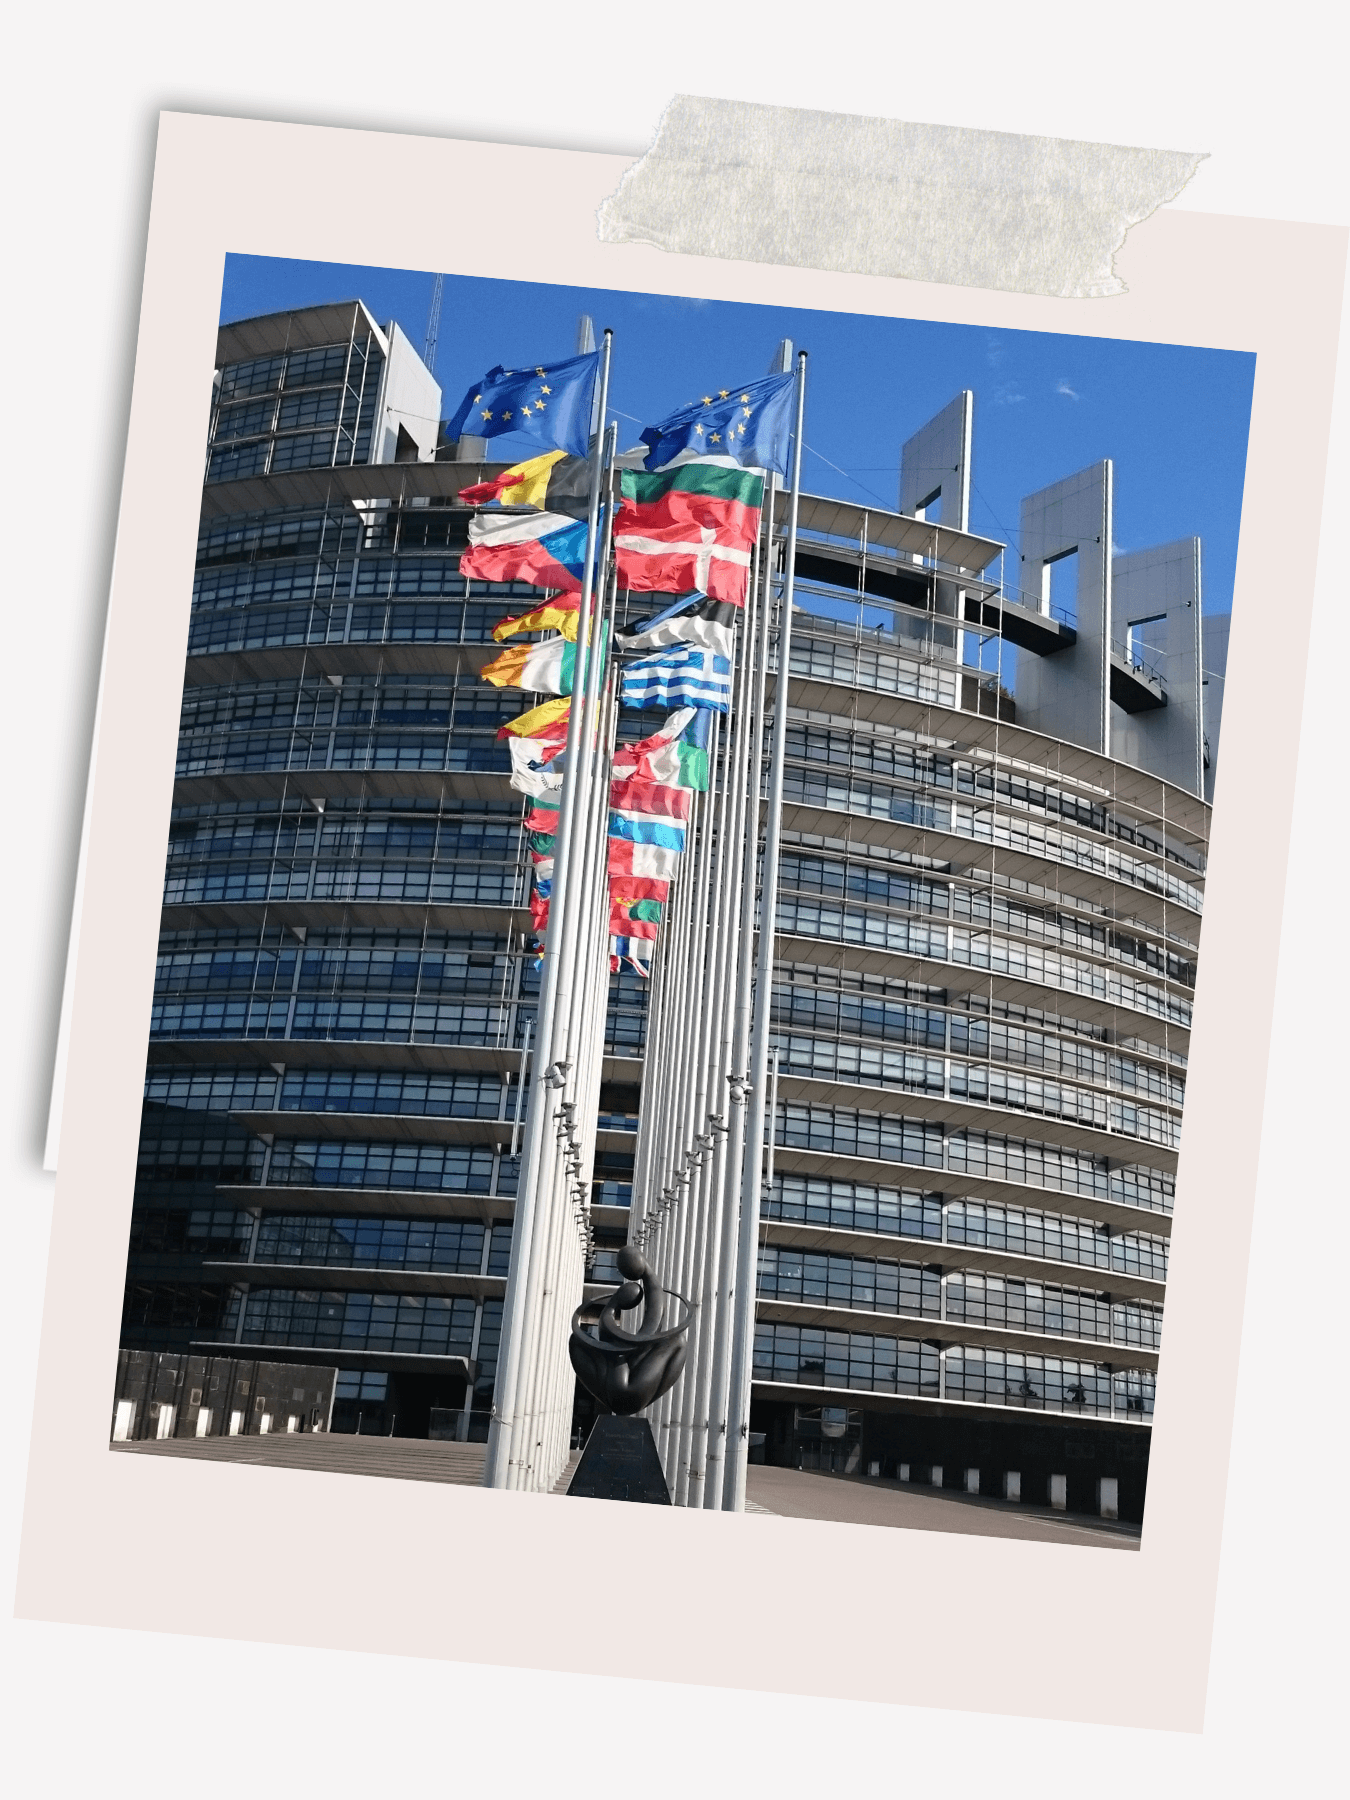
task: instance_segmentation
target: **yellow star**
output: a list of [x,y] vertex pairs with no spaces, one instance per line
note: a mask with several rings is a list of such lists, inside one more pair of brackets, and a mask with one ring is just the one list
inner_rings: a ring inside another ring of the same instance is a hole
[[702,403],[706,406],[712,404],[712,396],[704,396]]
[[550,385],[544,384],[540,390],[546,395],[550,395],[552,391]]
[[546,373],[542,366],[536,366],[535,373],[541,377]]
[[490,410],[484,409],[481,414],[482,418],[486,421],[492,419],[493,414]]
[[715,432],[711,434],[710,442],[716,443],[721,441],[721,435]]
[[695,424],[694,429],[695,434],[700,436],[704,435],[704,428],[700,425]]
[[722,388],[719,392],[719,397],[723,399],[729,397],[729,391]]
[[748,405],[741,409],[745,418],[751,417],[751,409]]
[[474,395],[473,405],[478,405],[481,401],[483,397],[481,393]]
[[509,421],[513,415],[511,411],[507,410],[502,413],[503,421]]
[[747,393],[742,393],[740,398],[743,403],[749,401],[750,397]]
[[522,409],[522,416],[528,417],[531,411],[529,404],[527,403]]
[[537,398],[534,403],[536,412],[544,409],[545,403],[543,399]]
[[741,423],[737,428],[739,435],[744,436],[746,429],[745,424]]

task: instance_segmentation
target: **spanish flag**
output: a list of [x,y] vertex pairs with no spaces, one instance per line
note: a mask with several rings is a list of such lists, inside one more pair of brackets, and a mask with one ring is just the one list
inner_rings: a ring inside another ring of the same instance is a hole
[[540,606],[520,615],[503,619],[493,630],[493,639],[499,642],[524,632],[557,630],[567,641],[576,642],[579,617],[579,595],[557,595],[549,598]]

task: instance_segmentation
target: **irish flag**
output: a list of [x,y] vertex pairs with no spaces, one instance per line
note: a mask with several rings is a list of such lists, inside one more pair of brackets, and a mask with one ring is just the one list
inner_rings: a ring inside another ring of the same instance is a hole
[[622,470],[622,500],[615,521],[615,551],[619,583],[631,590],[682,594],[691,590],[736,606],[744,606],[752,551],[758,531],[763,492],[763,477],[720,458],[694,459],[654,472]]
[[514,687],[529,691],[563,695],[571,695],[575,669],[576,645],[562,638],[551,638],[539,643],[511,647],[483,668],[482,677],[498,687]]
[[518,581],[566,593],[581,593],[587,524],[559,514],[545,513],[524,514],[477,514],[469,523],[470,549],[460,555],[460,575],[492,582]]

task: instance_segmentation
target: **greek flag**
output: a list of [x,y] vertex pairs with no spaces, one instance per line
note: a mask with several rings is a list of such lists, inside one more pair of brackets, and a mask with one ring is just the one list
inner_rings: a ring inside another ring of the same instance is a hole
[[707,648],[691,645],[677,645],[629,663],[622,673],[620,705],[633,709],[690,707],[727,713],[730,709],[731,661]]

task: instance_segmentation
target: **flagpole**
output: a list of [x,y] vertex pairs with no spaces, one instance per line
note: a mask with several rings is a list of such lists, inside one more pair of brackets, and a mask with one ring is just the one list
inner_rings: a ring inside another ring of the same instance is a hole
[[705,1509],[724,1510],[727,1431],[736,1293],[735,1274],[748,1093],[753,995],[754,941],[759,865],[759,834],[768,657],[772,612],[774,512],[778,478],[774,472],[769,476],[756,642],[750,653],[755,668],[749,703],[744,822],[741,835],[739,955],[731,1029],[730,1071],[728,1077],[730,1120],[721,1201],[726,1221],[719,1263],[717,1310],[720,1323],[710,1386]]
[[807,353],[799,351],[797,404],[783,594],[778,631],[776,693],[761,895],[748,1115],[735,1286],[735,1329],[730,1376],[726,1481],[729,1486],[730,1511],[744,1512],[745,1499],[766,1104],[786,734],[789,707],[791,636],[803,440]]
[[600,361],[601,422],[591,450],[591,479],[578,640],[567,742],[568,772],[561,799],[552,893],[535,1038],[536,1050],[517,1191],[511,1254],[503,1312],[501,1350],[483,1478],[485,1486],[503,1487],[509,1484],[513,1445],[512,1440],[522,1364],[523,1337],[532,1268],[536,1266],[535,1241],[549,1099],[547,1083],[559,990],[557,945],[565,918],[565,891],[571,867],[571,840],[577,788],[576,751],[581,742],[582,710],[576,703],[576,693],[592,640],[591,619],[600,612],[593,592],[602,464],[613,333],[605,330]]
[[[719,998],[716,1056],[711,1078],[714,1103],[726,1106],[727,1081],[733,1069],[735,1000],[741,951],[740,916],[744,860],[743,851],[754,684],[753,646],[758,616],[761,535],[757,532],[754,561],[740,646],[741,656],[736,701],[734,745],[729,746],[726,787],[731,799],[724,837],[724,886],[718,889],[726,908],[718,982]],[[690,1504],[700,1507],[721,1503],[720,1487],[715,1502],[710,1499],[709,1436],[713,1406],[715,1364],[719,1342],[727,1336],[730,1320],[721,1303],[722,1265],[732,1222],[726,1218],[728,1190],[727,1173],[731,1128],[724,1113],[720,1127],[714,1124],[715,1148],[709,1173],[706,1240],[699,1298],[701,1325],[697,1348],[692,1433],[690,1445]],[[721,1463],[715,1467],[720,1482]]]
[[[558,1000],[544,1082],[554,1097],[545,1123],[555,1123],[551,1147],[545,1134],[545,1157],[541,1165],[542,1210],[536,1214],[536,1231],[545,1253],[536,1267],[534,1257],[527,1281],[521,1367],[522,1416],[530,1428],[511,1454],[507,1485],[538,1488],[545,1478],[538,1461],[544,1452],[552,1352],[550,1327],[555,1325],[572,1174],[561,1145],[573,1135],[566,1127],[576,1119],[578,1060],[576,1020],[586,1001],[585,983],[577,980],[584,940],[583,928],[588,890],[586,880],[598,806],[609,798],[595,778],[601,763],[596,731],[604,656],[604,613],[608,583],[608,546],[613,517],[613,506],[606,510],[605,548],[593,562],[594,603],[590,611],[582,721],[576,759],[570,758],[563,792],[572,791],[571,847],[563,896],[557,983]],[[601,435],[612,450],[617,438],[617,427]],[[573,700],[582,683],[582,671],[577,667]],[[597,491],[591,504],[598,509]]]

